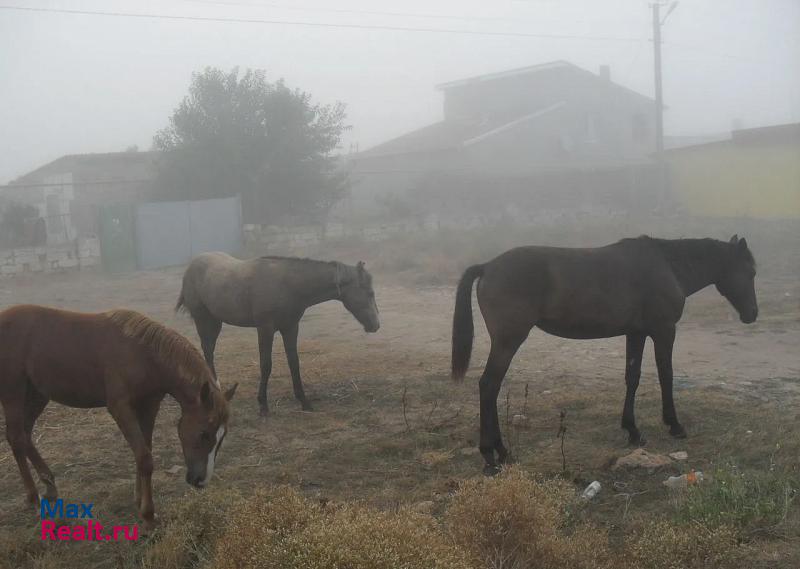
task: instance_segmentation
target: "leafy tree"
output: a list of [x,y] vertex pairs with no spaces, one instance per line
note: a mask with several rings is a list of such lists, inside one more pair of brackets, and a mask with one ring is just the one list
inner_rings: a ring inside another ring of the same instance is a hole
[[193,75],[189,93],[171,115],[169,126],[158,132],[154,139],[154,147],[164,152],[159,168],[158,186],[165,199],[202,199],[242,195],[245,220],[263,224],[287,216],[320,220],[348,188],[348,177],[338,166],[333,151],[338,145],[345,129],[345,106],[341,103],[326,105],[313,104],[308,93],[287,87],[282,80],[272,83],[267,82],[263,70],[247,70],[242,76],[236,67],[228,73],[211,67]]

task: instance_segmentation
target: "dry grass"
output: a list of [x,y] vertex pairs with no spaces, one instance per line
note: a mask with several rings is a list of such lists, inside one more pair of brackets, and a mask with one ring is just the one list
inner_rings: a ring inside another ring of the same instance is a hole
[[544,569],[567,567],[578,569],[614,567],[614,557],[609,549],[607,532],[590,525],[572,529],[571,536],[566,533],[567,512],[575,495],[574,486],[560,480],[536,481],[517,469],[510,469],[494,479],[475,479],[465,482],[456,494],[445,516],[447,529],[457,543],[468,551],[480,566],[495,569],[539,568]]
[[379,511],[357,504],[347,504],[322,506],[302,497],[293,489],[284,487],[271,491],[262,491],[253,496],[231,516],[227,530],[219,539],[213,564],[214,569],[280,569],[290,567],[298,569],[380,569],[387,568],[410,569],[468,569],[467,557],[439,532],[434,518],[407,510],[392,513]]
[[[359,503],[318,502],[303,496],[295,489],[284,486],[264,488],[245,498],[231,493],[193,494],[172,507],[165,527],[146,545],[140,566],[127,560],[131,567],[174,569],[197,567],[208,569],[480,569],[694,569],[731,569],[748,551],[739,544],[739,535],[728,525],[710,529],[698,524],[678,525],[663,521],[648,521],[630,530],[621,543],[612,546],[607,529],[570,517],[570,512],[579,506],[573,486],[563,481],[534,479],[515,467],[492,479],[477,478],[464,482],[451,498],[445,499],[442,521],[407,507],[387,512]],[[51,552],[35,561],[40,564],[48,560]]]
[[[633,226],[604,231],[562,232],[548,236],[538,228],[462,231],[375,243],[328,244],[320,256],[351,262],[364,258],[375,274],[384,328],[367,337],[337,302],[310,309],[301,326],[301,367],[316,413],[299,413],[280,342],[276,342],[270,393],[274,414],[267,422],[257,416],[257,350],[254,330],[225,327],[217,347],[217,368],[223,383],[241,381],[215,479],[207,492],[187,492],[182,473],[168,474],[169,468],[183,463],[175,429],[179,408],[168,399],[159,414],[154,441],[156,508],[163,522],[157,532],[136,544],[44,544],[38,540],[34,515],[22,505],[22,486],[7,445],[0,441],[0,569],[51,567],[213,569],[220,549],[237,538],[228,532],[234,518],[243,525],[254,489],[262,489],[260,515],[284,533],[273,544],[301,543],[324,559],[339,542],[360,553],[378,544],[416,539],[409,532],[417,525],[438,544],[469,558],[463,566],[485,567],[486,555],[456,536],[473,534],[485,545],[498,535],[483,519],[506,520],[518,540],[535,533],[534,547],[570,567],[612,565],[624,569],[631,558],[644,568],[725,566],[727,552],[740,557],[739,568],[800,568],[800,508],[794,499],[776,530],[784,510],[774,509],[775,516],[703,518],[705,514],[730,511],[699,495],[695,514],[683,517],[660,482],[691,467],[711,473],[730,462],[749,478],[777,475],[800,479],[796,364],[793,357],[799,311],[795,248],[779,239],[773,247],[746,228],[673,228],[670,233]],[[751,328],[729,319],[730,309],[714,290],[690,300],[676,347],[676,402],[690,438],[676,442],[664,432],[652,354],[648,353],[637,403],[637,417],[653,452],[688,451],[690,459],[652,474],[610,471],[609,461],[628,452],[618,420],[623,398],[624,341],[574,342],[534,333],[514,361],[500,397],[502,429],[522,470],[537,474],[531,481],[519,471],[497,480],[472,480],[482,466],[477,449],[477,378],[489,347],[478,316],[474,366],[467,381],[457,386],[447,380],[452,289],[393,286],[398,283],[451,284],[463,268],[518,243],[597,244],[646,231],[667,235],[745,234],[758,254],[762,318]],[[106,410],[86,411],[50,405],[33,433],[67,500],[93,500],[104,523],[134,524],[132,455]],[[57,276],[10,285],[14,302],[38,302],[88,311],[124,306],[145,312],[198,342],[190,321],[171,312],[181,274],[179,269],[108,278],[86,274]],[[604,486],[594,501],[576,508],[573,496],[594,479]],[[561,409],[567,409],[566,470],[562,471],[560,440],[555,438]],[[524,429],[505,424],[507,392],[511,415],[524,412],[530,420]],[[762,506],[780,494],[763,484],[756,493],[744,492]],[[324,526],[340,522],[354,528],[348,537]],[[519,567],[539,568],[538,561],[520,556]],[[289,484],[298,492],[286,494],[271,484]],[[260,554],[251,561],[257,568],[266,563]],[[748,512],[754,502],[749,498],[740,502]],[[531,395],[526,403],[522,394],[529,383]],[[255,523],[247,530],[260,537]],[[406,420],[402,401],[407,389]]]

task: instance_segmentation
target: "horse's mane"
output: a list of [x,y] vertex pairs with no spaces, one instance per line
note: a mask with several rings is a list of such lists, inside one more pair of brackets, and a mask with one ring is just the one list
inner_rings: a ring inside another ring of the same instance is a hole
[[288,262],[308,263],[335,265],[338,261],[327,261],[309,258],[287,256],[271,255],[261,256],[260,259],[269,260],[290,261]]
[[150,349],[154,357],[158,362],[174,372],[182,379],[194,385],[200,386],[206,381],[213,383],[211,372],[197,348],[183,336],[177,332],[137,312],[123,309],[116,309],[106,313],[107,318],[119,328],[123,335]]

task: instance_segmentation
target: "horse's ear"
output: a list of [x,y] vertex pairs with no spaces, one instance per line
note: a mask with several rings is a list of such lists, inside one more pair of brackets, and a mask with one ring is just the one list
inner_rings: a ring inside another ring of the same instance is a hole
[[748,246],[745,238],[741,238],[737,243],[738,250],[741,252],[747,251],[748,247]]
[[730,238],[729,243],[735,245],[739,242],[738,234],[735,234]]
[[359,261],[356,266],[357,271],[356,276],[357,274],[357,285],[362,286],[364,279],[365,272],[366,272],[364,267],[365,265],[363,261]]
[[231,401],[235,393],[239,383],[235,383],[232,387],[225,391],[224,396],[226,400],[227,401]]
[[213,400],[211,395],[211,391],[210,384],[207,382],[202,385],[200,392],[200,396],[201,402],[205,408],[210,410],[213,409]]

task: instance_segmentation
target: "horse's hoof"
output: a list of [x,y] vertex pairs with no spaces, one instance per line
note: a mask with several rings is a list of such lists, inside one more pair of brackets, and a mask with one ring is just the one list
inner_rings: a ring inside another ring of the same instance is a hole
[[670,427],[670,434],[673,438],[682,439],[687,438],[687,434],[685,430],[682,425],[678,424]]
[[642,447],[646,446],[647,442],[646,438],[643,434],[639,433],[636,435],[630,435],[629,438],[628,445],[632,447]]
[[488,464],[484,466],[483,472],[484,476],[491,477],[498,475],[501,471],[501,467],[497,465],[490,465]]
[[306,402],[301,402],[301,407],[303,411],[310,412],[314,411],[313,407],[310,403]]
[[264,406],[260,408],[259,412],[259,416],[263,418],[267,418],[269,415],[268,407]]
[[57,499],[58,495],[57,489],[54,486],[52,489],[48,488],[44,494],[43,493],[42,498],[46,499],[49,501],[53,501]]
[[506,451],[504,455],[499,453],[498,462],[502,465],[511,465],[516,464],[516,460],[511,452]]
[[146,534],[154,531],[158,524],[157,518],[155,515],[152,519],[144,519],[141,524],[142,532]]

